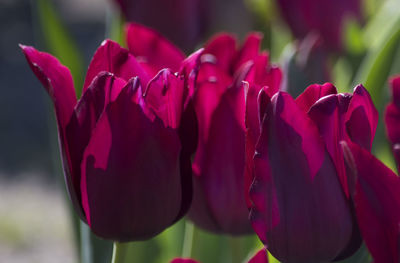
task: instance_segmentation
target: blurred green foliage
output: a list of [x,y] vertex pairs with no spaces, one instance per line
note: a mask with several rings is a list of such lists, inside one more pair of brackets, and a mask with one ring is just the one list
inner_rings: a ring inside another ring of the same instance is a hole
[[74,40],[68,32],[55,9],[51,0],[36,0],[35,2],[38,14],[41,30],[45,44],[49,51],[51,53],[60,60],[60,62],[69,68],[73,77],[77,96],[79,98],[81,94],[83,86],[84,70],[84,63],[80,52]]

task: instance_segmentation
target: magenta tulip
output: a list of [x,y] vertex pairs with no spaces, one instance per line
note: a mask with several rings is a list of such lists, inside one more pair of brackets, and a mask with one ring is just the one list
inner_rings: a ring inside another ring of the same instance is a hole
[[400,76],[396,76],[390,80],[390,84],[392,92],[392,101],[387,107],[385,113],[385,120],[387,136],[392,146],[392,150],[398,167],[398,171],[400,171],[399,166],[400,168]]
[[374,263],[398,263],[400,260],[400,239],[399,241],[400,232],[399,228],[400,222],[400,178],[368,151],[356,144],[350,142],[348,145],[344,144],[346,161],[349,179],[352,183],[351,191],[353,204],[357,218],[358,225],[363,239],[374,260]]
[[199,126],[199,135],[198,146],[193,163],[194,181],[194,193],[192,206],[189,212],[189,218],[197,225],[207,230],[219,233],[238,235],[253,232],[249,221],[245,197],[245,185],[250,183],[244,182],[245,162],[245,126],[244,122],[245,106],[244,90],[245,86],[242,82],[246,81],[257,90],[264,86],[269,86],[272,92],[278,91],[282,74],[278,68],[270,66],[267,52],[259,52],[261,38],[260,34],[254,33],[249,35],[242,47],[237,49],[236,40],[233,36],[226,34],[220,34],[205,45],[201,61],[194,98],[194,107],[197,115]]
[[199,262],[192,259],[186,258],[177,258],[173,259],[170,263],[197,263]]
[[126,19],[131,22],[137,22],[153,28],[160,32],[173,42],[186,51],[192,51],[197,43],[199,42],[203,36],[207,28],[207,13],[208,3],[204,0],[171,0],[167,1],[163,0],[115,0]]
[[278,6],[284,19],[290,28],[294,36],[299,39],[302,39],[311,32],[319,35],[327,48],[334,51],[338,51],[342,50],[342,46],[345,22],[349,19],[354,19],[361,23],[362,17],[362,0],[277,0]]
[[[195,75],[198,52],[185,60],[170,53],[159,52],[159,61],[179,59],[180,70],[162,69],[156,74],[142,65],[134,55],[111,40],[106,40],[97,50],[90,64],[86,77],[82,97],[77,101],[70,71],[55,58],[46,53],[37,51],[33,47],[21,46],[31,68],[48,92],[54,104],[58,127],[60,145],[67,187],[75,209],[83,221],[87,223],[95,234],[103,238],[120,241],[142,240],[153,237],[182,217],[189,207],[192,195],[190,163],[190,155],[186,154],[194,147],[187,142],[187,137],[181,135],[181,131],[187,129],[186,124],[194,122],[187,113],[191,98],[188,82],[190,73]],[[152,40],[155,46],[154,51],[162,49],[166,44],[162,37],[155,35]],[[135,40],[146,42],[146,38]]]
[[[395,189],[400,190],[398,179],[394,179],[393,175],[369,153],[378,121],[378,114],[367,91],[361,85],[356,87],[353,94],[336,94],[336,88],[330,84],[309,86],[295,101],[288,93],[280,92],[271,97],[266,89],[261,90],[258,97],[258,113],[251,118],[251,111],[246,115],[247,135],[247,164],[254,170],[246,175],[253,181],[250,191],[252,225],[257,234],[276,258],[284,262],[328,262],[345,258],[353,254],[359,247],[363,238],[377,262],[397,262],[386,261],[383,252],[393,254],[391,248],[396,244],[391,236],[379,235],[378,241],[372,238],[371,229],[381,229],[398,233],[398,212],[391,212],[389,208],[399,211],[398,197],[394,195]],[[394,200],[384,197],[382,189],[388,189]],[[384,208],[385,217],[379,217],[378,210],[380,206]],[[370,160],[364,167],[360,166],[366,159]],[[372,183],[375,176],[380,183]],[[391,245],[383,248],[379,243]]]

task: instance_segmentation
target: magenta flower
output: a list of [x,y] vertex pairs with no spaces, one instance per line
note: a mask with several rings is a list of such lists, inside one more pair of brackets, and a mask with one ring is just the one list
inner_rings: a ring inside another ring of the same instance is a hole
[[[280,92],[271,97],[266,89],[261,90],[258,99],[258,114],[252,118],[249,110],[246,122],[248,131],[246,149],[256,149],[248,152],[247,161],[254,171],[247,174],[253,182],[250,191],[250,198],[252,203],[250,216],[254,230],[275,257],[284,262],[328,262],[345,258],[351,255],[357,250],[364,239],[376,262],[397,262],[386,261],[388,252],[393,255],[391,249],[399,242],[390,236],[383,234],[376,235],[377,239],[373,239],[373,228],[398,234],[400,200],[394,192],[400,190],[399,179],[369,153],[378,121],[378,114],[367,91],[361,85],[356,87],[353,94],[336,94],[336,88],[329,83],[322,85],[311,85],[295,101],[288,93]],[[393,200],[383,195],[385,190],[389,191],[389,195]],[[379,207],[384,214],[379,215]],[[374,176],[379,182],[373,182]],[[385,248],[381,244],[389,244]]]
[[115,0],[126,19],[131,22],[137,22],[153,28],[160,32],[173,42],[182,48],[187,51],[192,51],[207,29],[207,1],[201,0],[171,0],[167,1],[163,0]]
[[348,177],[352,183],[351,187],[352,199],[361,235],[374,260],[374,263],[397,263],[400,259],[399,248],[400,244],[399,239],[400,209],[400,178],[381,162],[367,151],[358,145],[350,142],[345,148],[347,169],[350,171]]
[[245,131],[244,118],[245,110],[244,85],[242,81],[247,81],[256,91],[265,86],[269,86],[272,92],[278,91],[280,85],[281,73],[279,69],[270,66],[267,52],[259,52],[261,38],[260,34],[254,33],[249,35],[242,47],[237,50],[235,38],[227,34],[220,34],[205,45],[201,61],[194,99],[194,107],[197,115],[199,127],[199,135],[198,146],[193,163],[194,181],[194,194],[192,206],[189,212],[189,218],[197,225],[210,231],[235,235],[243,234],[252,232],[249,220],[244,191],[248,183],[244,181],[245,163]]
[[385,113],[385,120],[387,136],[392,146],[392,150],[398,167],[398,171],[400,171],[399,166],[400,168],[400,76],[394,76],[390,81],[391,88],[392,92],[392,101],[387,107]]
[[[54,104],[58,127],[60,145],[67,187],[75,209],[79,215],[90,227],[94,233],[103,238],[121,241],[140,240],[147,239],[156,235],[185,215],[191,201],[191,172],[187,168],[191,158],[186,154],[193,146],[187,144],[186,138],[180,135],[186,124],[192,122],[187,112],[190,96],[188,81],[190,76],[185,73],[195,74],[195,66],[199,52],[180,63],[181,70],[162,69],[155,76],[138,62],[134,55],[111,40],[106,40],[97,50],[90,64],[86,77],[82,97],[77,101],[70,71],[55,58],[46,53],[37,51],[33,47],[21,46],[31,68],[48,92]],[[155,45],[154,51],[161,53],[159,60],[174,55],[158,51],[165,46],[164,39],[156,35],[152,39]],[[136,41],[149,41],[144,38]]]
[[284,19],[289,26],[294,36],[299,39],[303,39],[308,34],[312,32],[318,34],[322,39],[327,48],[334,51],[340,51],[342,48],[342,35],[346,19],[355,19],[360,22],[362,19],[362,0],[277,0],[278,6]]
[[170,263],[197,263],[199,262],[192,259],[186,258],[177,258],[173,259]]

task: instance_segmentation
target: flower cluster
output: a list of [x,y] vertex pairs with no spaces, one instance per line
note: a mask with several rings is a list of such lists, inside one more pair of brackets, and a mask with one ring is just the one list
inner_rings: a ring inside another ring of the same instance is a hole
[[[46,89],[54,104],[66,182],[71,200],[78,215],[99,237],[117,241],[145,240],[157,235],[186,215],[198,226],[212,232],[234,235],[256,233],[265,246],[249,262],[268,262],[266,250],[283,262],[296,263],[337,261],[353,255],[364,241],[376,263],[399,263],[400,178],[370,153],[378,121],[378,113],[367,90],[361,84],[355,88],[353,94],[341,93],[330,83],[310,85],[296,99],[281,89],[282,71],[270,63],[268,53],[259,49],[262,37],[259,33],[250,33],[242,45],[238,45],[234,36],[225,33],[215,36],[200,49],[187,57],[176,47],[154,30],[132,22],[126,26],[127,50],[111,40],[105,40],[95,53],[87,71],[82,96],[77,99],[71,75],[68,69],[52,56],[28,46],[21,46],[31,68]],[[386,125],[395,156],[399,164],[400,106],[399,101],[400,77],[392,80],[394,101],[386,110]],[[176,259],[172,262],[196,262],[189,259]]]

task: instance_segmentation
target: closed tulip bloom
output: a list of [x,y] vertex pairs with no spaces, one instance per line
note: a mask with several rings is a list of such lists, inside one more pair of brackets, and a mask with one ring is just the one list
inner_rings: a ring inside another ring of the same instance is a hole
[[[53,101],[57,120],[61,153],[68,191],[75,209],[83,221],[87,223],[95,234],[103,238],[120,241],[143,240],[153,237],[185,215],[192,197],[190,175],[184,168],[191,157],[183,158],[182,153],[186,147],[180,131],[184,122],[185,102],[190,100],[185,75],[168,69],[163,69],[155,75],[145,69],[130,52],[112,41],[106,40],[95,53],[86,76],[82,97],[77,100],[70,72],[57,59],[46,53],[37,51],[33,47],[21,46],[31,68],[46,89]],[[182,71],[189,72],[189,68],[196,60],[195,55],[182,62]]]
[[220,34],[206,44],[202,56],[193,102],[199,125],[199,134],[198,147],[193,161],[194,185],[194,193],[192,206],[189,212],[189,218],[197,225],[209,231],[234,235],[246,234],[252,232],[249,220],[244,191],[246,183],[244,179],[245,165],[245,127],[244,122],[245,104],[243,79],[247,81],[257,90],[264,86],[270,86],[275,92],[279,88],[281,73],[278,68],[270,66],[267,53],[259,51],[261,37],[257,32],[249,35],[242,47],[238,50],[235,38],[227,34]]
[[208,7],[208,1],[202,0],[171,0],[167,1],[163,0],[115,0],[127,21],[132,22],[137,22],[156,29],[173,42],[186,51],[192,51],[207,29],[208,19],[208,15],[207,11]]
[[[250,119],[250,114],[246,114],[247,137],[256,137],[246,141],[246,149],[256,149],[248,152],[247,161],[253,168],[253,173],[246,174],[253,182],[250,190],[251,212],[250,217],[256,233],[276,258],[283,262],[329,262],[346,258],[354,253],[359,247],[363,238],[377,262],[396,262],[384,260],[383,253],[392,253],[394,238],[380,235],[379,240],[372,239],[372,228],[398,233],[398,219],[397,212],[390,212],[389,207],[398,210],[398,198],[394,193],[399,186],[398,179],[394,179],[393,174],[373,157],[370,153],[378,119],[378,114],[367,91],[361,85],[356,87],[353,94],[336,94],[336,88],[329,83],[322,85],[311,85],[295,101],[288,93],[280,92],[271,97],[266,90],[261,90],[258,97],[258,111],[257,118]],[[384,197],[382,189],[388,189],[394,200]],[[363,161],[359,160],[373,160],[364,168],[359,167]],[[378,212],[380,206],[384,208],[385,217],[379,217]],[[380,242],[391,245],[387,248],[379,247]],[[374,184],[372,180],[375,176],[380,182]]]
[[385,121],[387,136],[392,146],[392,150],[398,167],[398,172],[400,165],[400,76],[395,76],[390,80],[390,84],[392,93],[392,102],[386,107],[385,116]]
[[338,51],[342,50],[342,37],[346,20],[353,19],[361,23],[362,17],[362,0],[277,0],[278,6],[285,21],[290,28],[294,36],[299,39],[302,39],[311,32],[319,35],[327,48],[332,51]]

